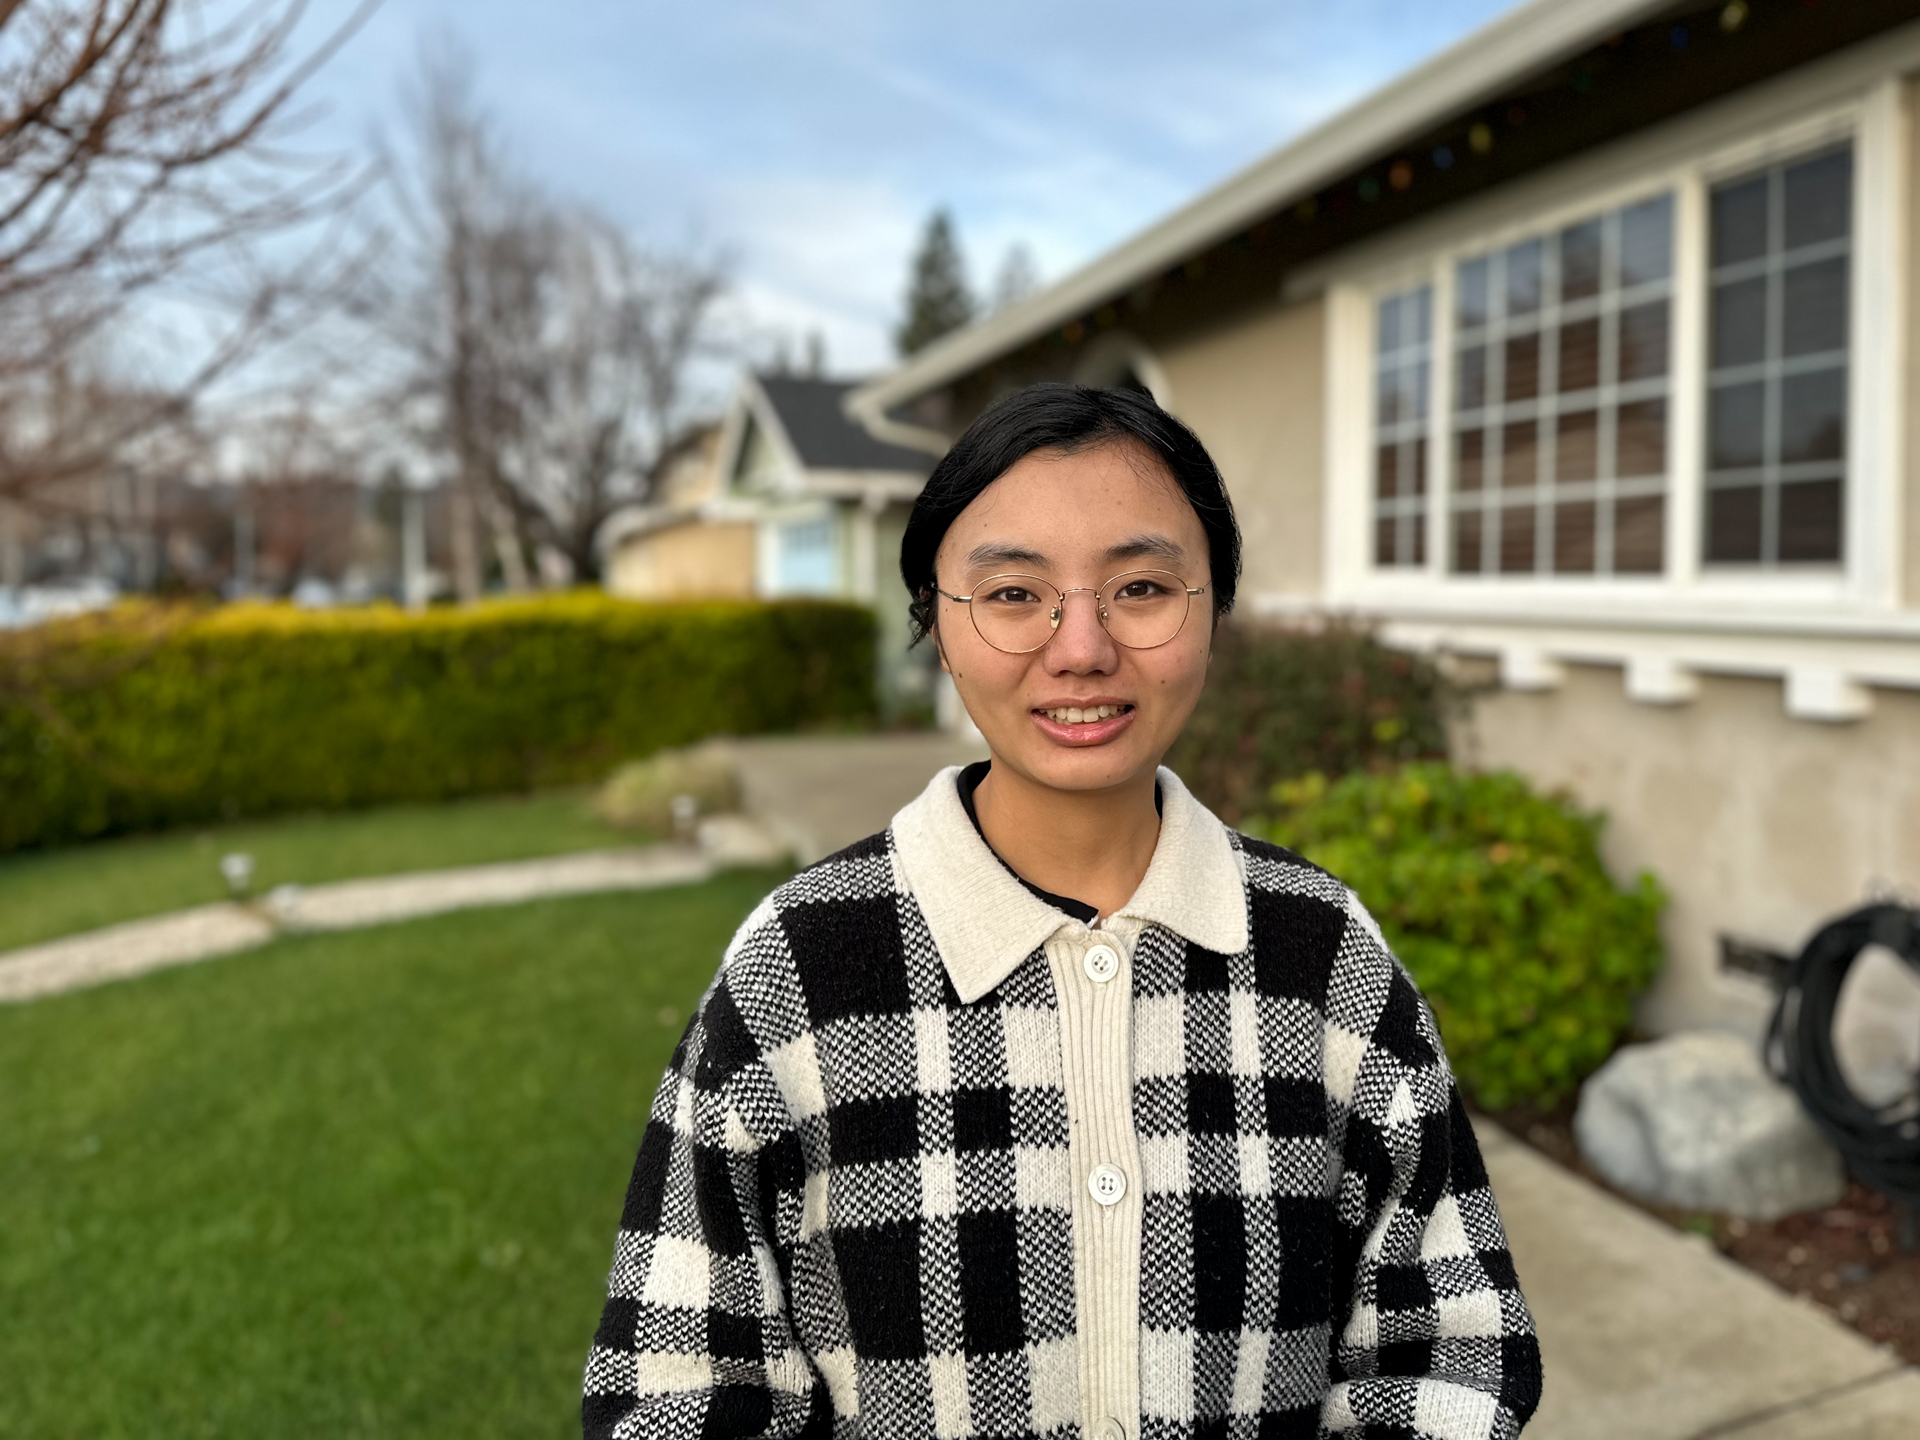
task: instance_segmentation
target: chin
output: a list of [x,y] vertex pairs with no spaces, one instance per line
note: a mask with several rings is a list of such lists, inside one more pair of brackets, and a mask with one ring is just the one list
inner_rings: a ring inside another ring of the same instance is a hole
[[1138,745],[1136,737],[1126,737],[1131,743],[1082,748],[1074,748],[1032,740],[1009,751],[998,751],[1008,763],[1016,766],[1032,779],[1056,789],[1075,791],[1106,789],[1126,782],[1145,770],[1151,772],[1157,764],[1157,751]]

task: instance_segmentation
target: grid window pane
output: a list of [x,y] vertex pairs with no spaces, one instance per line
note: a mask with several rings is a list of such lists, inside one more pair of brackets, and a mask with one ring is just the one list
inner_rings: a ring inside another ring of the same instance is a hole
[[1732,265],[1763,257],[1768,249],[1769,214],[1768,178],[1761,177],[1718,187],[1713,193],[1711,208],[1712,239],[1710,249],[1713,265],[1718,266]]
[[1556,483],[1563,485],[1594,480],[1598,473],[1598,439],[1597,412],[1583,411],[1560,416],[1557,423],[1554,451],[1554,471]]
[[1848,238],[1851,229],[1852,161],[1850,149],[1841,149],[1786,168],[1782,177],[1784,194],[1785,242],[1788,249]]
[[1502,488],[1532,488],[1538,480],[1538,463],[1537,422],[1532,420],[1504,427],[1502,434],[1502,449],[1500,471]]
[[1752,173],[1715,188],[1711,197],[1712,323],[1708,383],[1705,560],[1729,564],[1833,563],[1841,558],[1845,499],[1851,275],[1852,152],[1845,146]]
[[1483,526],[1484,512],[1478,509],[1456,511],[1452,517],[1453,549],[1451,567],[1456,573],[1480,573],[1483,568]]
[[1543,262],[1545,250],[1544,241],[1530,240],[1510,248],[1504,256],[1506,313],[1510,315],[1528,314],[1538,310],[1542,299]]
[[1535,333],[1510,338],[1506,343],[1504,356],[1505,374],[1504,399],[1509,403],[1533,398],[1539,394],[1540,336]]
[[1478,430],[1460,432],[1457,437],[1454,482],[1454,489],[1464,491],[1478,491],[1484,485],[1484,433]]
[[1627,289],[1670,279],[1672,272],[1672,201],[1670,196],[1662,195],[1623,210],[1619,218],[1619,265],[1617,282],[1620,288]]
[[1843,459],[1845,434],[1845,372],[1826,370],[1786,377],[1781,383],[1780,460],[1789,464]]
[[1487,356],[1484,346],[1467,346],[1459,350],[1456,374],[1456,408],[1463,410],[1478,409],[1487,402]]
[[1376,564],[1390,566],[1397,563],[1397,540],[1398,522],[1394,518],[1383,516],[1375,521],[1375,544],[1374,559]]
[[1758,485],[1713,489],[1708,495],[1707,540],[1707,558],[1712,561],[1729,562],[1748,562],[1760,560],[1762,552],[1762,490]]
[[1709,408],[1709,464],[1716,469],[1745,469],[1760,466],[1765,450],[1765,385],[1759,382],[1717,388],[1711,394]]
[[1560,237],[1561,300],[1567,302],[1589,298],[1599,292],[1601,281],[1602,251],[1602,225],[1597,221],[1592,221],[1565,230]]
[[1447,563],[1455,573],[1525,575],[1643,573],[1663,567],[1673,260],[1673,198],[1664,195],[1460,262],[1455,278],[1453,458]]
[[1847,308],[1849,266],[1845,256],[1788,269],[1783,280],[1783,352],[1790,357],[1845,350],[1847,342],[1848,319]]
[[1595,567],[1596,541],[1596,509],[1593,501],[1585,500],[1561,504],[1556,508],[1554,518],[1554,572],[1559,573],[1591,573]]
[[1712,294],[1711,360],[1714,367],[1727,368],[1764,362],[1767,346],[1767,283],[1763,276],[1715,287]]
[[1621,477],[1664,477],[1667,467],[1667,425],[1666,402],[1662,399],[1643,401],[1621,406],[1617,412],[1615,474]]
[[1489,261],[1485,258],[1460,266],[1456,279],[1456,326],[1461,329],[1472,329],[1484,324],[1488,316],[1489,280]]
[[1499,568],[1502,573],[1532,573],[1535,569],[1536,512],[1532,506],[1519,509],[1504,509],[1500,512],[1499,553]]
[[1637,306],[1621,311],[1618,320],[1618,382],[1623,383],[1665,376],[1669,369],[1669,304],[1663,299],[1654,303]]
[[1425,563],[1429,372],[1431,323],[1431,287],[1422,286],[1382,297],[1376,306],[1374,447],[1375,451],[1374,564],[1382,566],[1411,566]]
[[1593,389],[1600,383],[1600,322],[1598,316],[1569,323],[1562,328],[1559,335],[1558,372],[1557,390],[1563,394]]
[[1665,496],[1658,494],[1625,497],[1617,502],[1614,511],[1613,566],[1616,573],[1637,574],[1656,574],[1664,570],[1664,528]]
[[1836,479],[1783,484],[1780,489],[1779,540],[1780,557],[1784,560],[1808,559],[1817,560],[1837,552],[1841,543],[1842,495],[1840,482]]

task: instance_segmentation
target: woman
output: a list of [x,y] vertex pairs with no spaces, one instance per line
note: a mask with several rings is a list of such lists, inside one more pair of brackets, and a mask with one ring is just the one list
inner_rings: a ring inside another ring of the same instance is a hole
[[773,893],[741,927],[658,1092],[626,1202],[606,1310],[585,1374],[588,1436],[1042,1437],[1513,1436],[1538,1402],[1539,1355],[1477,1149],[1429,1012],[1353,894],[1288,851],[1230,832],[1159,763],[1199,699],[1216,621],[1232,604],[1240,541],[1219,473],[1192,432],[1134,392],[1041,384],[1002,399],[937,465],[911,515],[900,559],[915,615],[989,746],[989,762],[939,774],[886,830],[801,873]]

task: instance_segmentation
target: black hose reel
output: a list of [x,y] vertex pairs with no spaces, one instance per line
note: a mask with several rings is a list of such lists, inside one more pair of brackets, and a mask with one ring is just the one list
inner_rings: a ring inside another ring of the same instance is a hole
[[1840,1152],[1852,1174],[1893,1201],[1901,1212],[1901,1249],[1915,1249],[1916,1214],[1920,1214],[1920,1075],[1914,1087],[1888,1103],[1871,1105],[1853,1090],[1840,1066],[1833,1035],[1838,1000],[1847,975],[1862,952],[1875,943],[1895,953],[1920,974],[1920,911],[1895,903],[1869,904],[1822,927],[1785,969],[1763,1052],[1770,1072],[1794,1089],[1810,1117]]

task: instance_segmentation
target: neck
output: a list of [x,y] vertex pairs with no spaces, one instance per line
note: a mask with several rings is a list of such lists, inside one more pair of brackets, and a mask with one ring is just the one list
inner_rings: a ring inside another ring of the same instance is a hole
[[1033,884],[1052,893],[1078,899],[1097,908],[1102,919],[1131,899],[1150,865],[1158,839],[1160,818],[1155,805],[1155,770],[1151,768],[1112,787],[1093,791],[1064,791],[1036,783],[997,759],[973,796],[985,840],[1008,865]]

